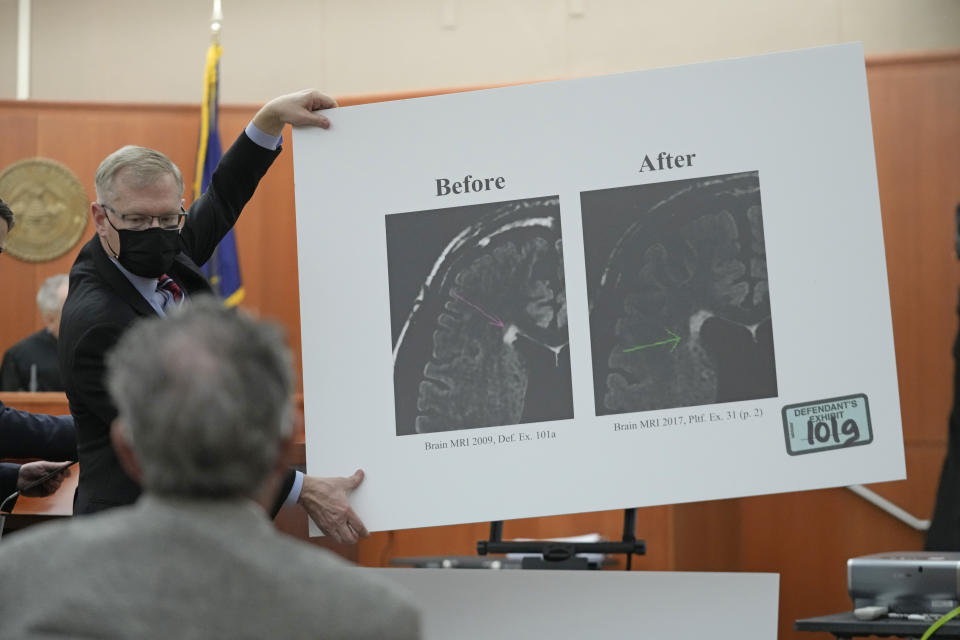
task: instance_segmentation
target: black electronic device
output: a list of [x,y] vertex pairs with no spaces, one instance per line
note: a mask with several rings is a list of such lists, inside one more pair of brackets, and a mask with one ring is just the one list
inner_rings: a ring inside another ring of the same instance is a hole
[[523,558],[522,569],[587,569],[600,567],[577,554],[627,554],[626,570],[631,570],[633,554],[644,555],[646,550],[645,540],[636,538],[636,508],[624,509],[624,522],[623,537],[620,542],[572,542],[545,540],[502,541],[503,520],[491,522],[490,539],[477,542],[478,555],[482,556],[491,553],[532,553],[540,556]]

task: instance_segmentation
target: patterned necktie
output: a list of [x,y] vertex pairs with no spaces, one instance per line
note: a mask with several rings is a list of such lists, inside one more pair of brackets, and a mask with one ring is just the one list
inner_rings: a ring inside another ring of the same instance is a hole
[[168,292],[171,296],[174,303],[178,303],[183,298],[183,292],[179,285],[167,274],[162,274],[158,279],[157,291],[162,290]]

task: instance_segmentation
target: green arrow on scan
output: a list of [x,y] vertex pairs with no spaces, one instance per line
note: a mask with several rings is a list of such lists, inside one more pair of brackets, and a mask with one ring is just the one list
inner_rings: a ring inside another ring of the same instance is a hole
[[674,351],[677,345],[680,341],[681,337],[668,329],[664,330],[671,336],[669,339],[653,343],[635,346],[625,349],[624,353],[632,352],[654,347],[670,344],[672,345],[670,351]]

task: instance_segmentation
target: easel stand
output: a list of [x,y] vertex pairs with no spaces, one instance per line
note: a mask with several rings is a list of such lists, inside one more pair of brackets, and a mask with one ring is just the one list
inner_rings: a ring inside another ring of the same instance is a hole
[[622,542],[569,542],[547,541],[502,541],[503,520],[491,522],[490,539],[478,541],[477,546],[478,555],[516,553],[538,553],[542,557],[526,557],[522,559],[522,569],[587,569],[591,568],[587,559],[576,554],[588,553],[601,554],[627,554],[626,569],[631,570],[633,554],[644,555],[646,550],[645,540],[636,538],[636,508],[624,509],[624,525]]

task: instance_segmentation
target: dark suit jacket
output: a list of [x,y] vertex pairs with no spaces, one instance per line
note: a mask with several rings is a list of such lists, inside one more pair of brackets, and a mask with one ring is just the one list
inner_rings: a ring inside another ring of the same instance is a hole
[[[111,261],[102,246],[97,235],[82,248],[70,272],[68,296],[62,312],[59,343],[60,368],[71,412],[77,424],[80,473],[74,507],[74,513],[88,513],[135,502],[141,489],[122,469],[110,444],[109,429],[117,413],[105,385],[105,356],[127,328],[139,318],[155,316],[156,312]],[[253,194],[259,182],[279,152],[263,149],[242,133],[221,160],[205,193],[191,205],[181,236],[181,250],[168,274],[190,295],[210,291],[210,286],[198,266],[207,262],[219,242],[235,223],[243,207]]]
[[[56,416],[33,414],[7,407],[0,401],[0,458],[39,458],[56,461],[76,459],[76,430],[71,416]],[[0,462],[0,502],[16,490],[16,482],[19,471],[19,465]]]
[[[16,486],[19,472],[20,464],[0,462],[0,501],[3,501],[17,490]],[[6,510],[12,509],[12,505],[8,503],[5,507]]]
[[[43,329],[16,343],[7,350],[0,365],[0,391],[64,391],[60,377],[57,350],[57,339],[49,330]],[[32,366],[36,366],[36,388],[30,390],[31,370]]]
[[[929,551],[960,551],[960,332],[958,334],[953,347],[954,365],[954,394],[953,405],[948,424],[948,439],[947,454],[942,468],[934,510],[930,526],[925,537],[925,549]],[[960,303],[958,303],[958,314],[960,314]]]

